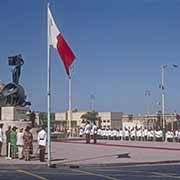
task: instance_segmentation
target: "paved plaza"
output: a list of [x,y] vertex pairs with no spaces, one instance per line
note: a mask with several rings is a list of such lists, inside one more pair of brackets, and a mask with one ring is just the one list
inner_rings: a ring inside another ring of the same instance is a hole
[[179,179],[180,177],[180,171],[179,173],[180,164],[175,164],[167,165],[169,164],[165,164],[161,165],[150,165],[128,166],[121,166],[117,165],[113,166],[114,165],[102,166],[82,166],[78,168],[61,167],[53,169],[51,168],[42,169],[44,168],[32,169],[33,168],[25,169],[6,169],[0,170],[0,179],[7,180],[25,180],[23,179],[30,180],[61,180],[59,179],[68,180],[123,180],[172,180]]
[[61,179],[68,180],[79,180],[83,179],[92,180],[104,180],[108,179],[115,180],[152,180],[157,180],[161,179],[165,180],[174,179],[179,179],[180,175],[179,171],[180,165],[180,143],[152,142],[143,142],[121,141],[115,141],[99,140],[97,144],[86,144],[84,140],[68,140],[63,142],[52,142],[52,164],[56,164],[55,168],[51,168],[47,167],[47,162],[43,163],[38,160],[38,150],[37,143],[34,143],[34,154],[31,161],[27,161],[15,159],[11,160],[6,160],[4,156],[0,158],[0,179],[7,180],[15,179],[20,180],[39,180],[57,180]]
[[[72,140],[70,141],[68,140],[63,142],[52,142],[52,163],[58,166],[71,165],[100,165],[115,164],[122,165],[137,164],[141,164],[171,162],[180,162],[180,143],[160,142],[147,142],[125,141],[115,141],[99,140],[97,144],[85,144],[85,140]],[[46,166],[46,162],[39,162],[38,155],[38,148],[37,143],[34,143],[34,153],[33,157],[31,161],[17,160],[19,159],[8,160],[4,157],[0,157],[0,166],[5,165],[9,166],[20,165],[22,166],[27,165]]]

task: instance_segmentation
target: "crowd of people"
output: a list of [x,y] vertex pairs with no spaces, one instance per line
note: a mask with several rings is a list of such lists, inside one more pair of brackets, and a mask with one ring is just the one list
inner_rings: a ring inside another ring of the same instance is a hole
[[157,129],[149,128],[135,127],[129,128],[131,127],[126,127],[118,129],[101,129],[96,127],[94,131],[93,125],[92,125],[88,122],[83,129],[83,127],[80,127],[79,134],[81,138],[85,133],[87,144],[89,141],[90,137],[95,137],[95,139],[102,139],[115,140],[119,140],[146,141],[162,141],[164,140],[170,142],[180,142],[180,129],[178,130],[176,130],[170,129],[166,131],[165,136],[164,136],[163,130],[158,127]]
[[[24,128],[18,128],[14,126],[13,125],[12,129],[10,125],[7,130],[6,130],[4,135],[3,130],[3,124],[0,124],[0,156],[2,156],[2,147],[3,143],[6,143],[6,157],[9,159],[15,159],[17,158],[21,160],[23,159],[26,161],[30,161],[31,158],[33,154],[33,135],[31,131],[31,127],[29,126],[23,129]],[[44,127],[43,127],[37,132],[38,134],[37,139],[39,147],[39,153],[40,161],[45,161],[45,152],[47,140],[47,134]]]

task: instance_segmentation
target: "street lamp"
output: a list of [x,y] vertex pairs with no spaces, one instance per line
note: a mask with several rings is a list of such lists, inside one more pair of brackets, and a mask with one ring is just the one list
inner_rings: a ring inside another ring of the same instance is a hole
[[91,106],[91,111],[95,111],[95,97],[92,93],[90,96]]
[[[151,114],[150,113],[150,106],[148,100],[147,103],[146,107],[147,105],[146,110],[147,115]],[[149,90],[145,90],[145,96],[149,97],[151,95],[151,91]]]
[[[169,65],[161,65],[161,84],[160,86],[161,90],[162,102],[162,122],[164,137],[164,141],[165,139],[166,126],[165,117],[165,68],[169,67],[167,66]],[[175,64],[172,64],[173,69],[174,68],[176,68],[179,66]]]
[[161,89],[162,103],[162,124],[163,128],[164,138],[165,140],[165,127],[166,129],[165,122],[165,115],[164,117],[165,109],[165,93],[164,82],[164,78],[165,74],[164,76],[165,68],[167,68],[168,65],[161,65]]

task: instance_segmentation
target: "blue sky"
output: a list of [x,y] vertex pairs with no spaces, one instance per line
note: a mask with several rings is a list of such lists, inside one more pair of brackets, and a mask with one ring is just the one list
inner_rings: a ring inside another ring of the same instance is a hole
[[[89,1],[81,0],[50,0],[51,8],[55,21],[73,50],[77,58],[74,63],[73,80],[73,107],[82,110],[89,110],[90,106],[90,96],[92,93],[95,97],[95,109],[98,111],[118,111],[126,113],[142,114],[147,112],[147,105],[150,105],[150,110],[153,114],[160,108],[157,104],[161,99],[161,93],[159,87],[161,79],[160,67],[162,63],[170,66],[165,70],[166,104],[166,112],[180,112],[180,67],[175,69],[171,68],[171,64],[180,64],[180,2],[177,0],[172,1],[168,0],[128,0],[124,1],[112,0],[93,0]],[[5,83],[11,82],[11,77],[10,68],[7,63],[7,57],[21,53],[24,57],[25,63],[22,69],[22,74],[20,82],[25,88],[28,98],[32,103],[32,110],[46,111],[47,103],[47,28],[47,18],[46,14],[47,0],[33,0],[29,1],[21,0],[16,1],[8,0],[2,0],[0,8],[0,20],[1,24],[0,31],[0,80]],[[52,66],[52,111],[60,112],[68,109],[68,79],[61,61],[56,51],[52,48],[52,54],[51,58]],[[150,90],[151,96],[145,96],[145,90]]]

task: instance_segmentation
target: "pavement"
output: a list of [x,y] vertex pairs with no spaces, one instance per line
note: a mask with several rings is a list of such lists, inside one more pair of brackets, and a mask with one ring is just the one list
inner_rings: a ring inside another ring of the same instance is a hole
[[[128,165],[146,164],[169,163],[175,163],[180,162],[180,143],[171,142],[148,142],[130,141],[98,140],[97,144],[86,144],[84,140],[68,140],[61,142],[52,142],[52,164],[56,164],[56,166],[69,166],[75,168],[78,166],[92,166],[96,165],[96,166],[119,165],[123,166]],[[40,162],[38,158],[38,148],[37,143],[34,143],[34,153],[33,157],[31,161],[17,160],[19,159],[8,160],[4,157],[0,157],[0,168],[12,168],[16,167],[23,168],[27,167],[28,168],[36,168],[43,167],[47,168],[47,162]],[[5,144],[2,151],[5,152]]]
[[106,166],[82,166],[78,168],[73,169],[66,166],[61,167],[57,168],[51,168],[41,169],[43,168],[35,169],[20,169],[16,168],[12,169],[0,169],[0,179],[7,180],[57,180],[61,179],[66,180],[85,180],[83,179],[90,180],[145,180],[173,180],[180,179],[180,164],[163,164],[159,165],[149,165],[127,166],[117,166],[119,165],[113,166],[112,165]]

